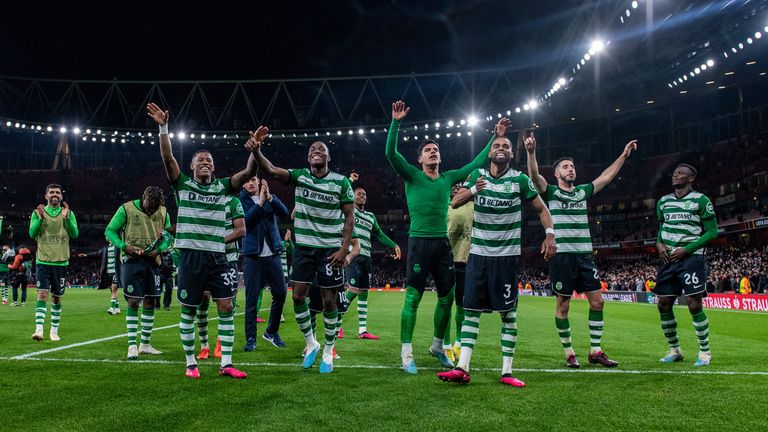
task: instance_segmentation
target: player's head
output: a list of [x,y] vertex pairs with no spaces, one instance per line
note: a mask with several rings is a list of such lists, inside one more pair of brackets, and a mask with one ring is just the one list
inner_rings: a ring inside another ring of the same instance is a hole
[[308,160],[310,167],[319,168],[326,167],[328,163],[331,159],[329,153],[328,147],[324,142],[320,141],[315,141],[309,146],[308,155]]
[[513,156],[512,151],[512,145],[510,140],[505,137],[497,137],[492,141],[489,157],[494,164],[499,165],[505,165],[509,164]]
[[439,146],[437,142],[433,140],[428,139],[418,146],[418,162],[425,166],[429,166],[438,165],[441,161]]
[[355,204],[357,207],[361,207],[365,205],[367,201],[367,194],[365,190],[361,187],[356,187],[354,190],[354,194]]
[[243,188],[248,194],[253,195],[257,194],[259,191],[259,186],[260,182],[258,176],[254,176],[244,183]]
[[557,179],[566,183],[571,184],[575,183],[576,177],[576,171],[574,163],[572,157],[561,157],[553,163],[554,174]]
[[46,200],[48,205],[52,207],[58,207],[63,199],[63,193],[61,185],[53,183],[46,186],[46,191],[44,197]]
[[695,180],[697,176],[697,172],[696,168],[689,164],[685,163],[679,163],[675,169],[672,175],[672,184],[674,188],[679,189],[684,189],[692,185]]
[[453,184],[450,195],[450,199],[453,199],[456,194],[461,190],[463,186],[463,181],[462,183],[461,181],[454,184]]
[[163,189],[159,187],[155,186],[148,186],[145,190],[142,197],[142,206],[147,214],[151,215],[158,211],[161,206],[165,203],[165,195]]
[[210,182],[212,178],[215,169],[212,155],[210,151],[205,149],[196,150],[192,157],[190,167],[193,173],[195,180],[206,182]]

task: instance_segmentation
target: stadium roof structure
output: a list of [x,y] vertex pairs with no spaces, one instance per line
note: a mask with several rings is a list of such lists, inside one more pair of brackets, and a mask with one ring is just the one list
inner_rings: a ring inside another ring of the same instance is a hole
[[162,10],[133,6],[116,15],[108,4],[84,10],[60,3],[35,11],[27,4],[5,5],[0,24],[6,60],[0,66],[0,129],[19,122],[54,125],[35,132],[56,134],[60,125],[144,130],[153,128],[144,113],[144,105],[151,100],[171,109],[176,124],[188,131],[244,131],[262,123],[286,133],[355,133],[384,132],[388,123],[390,101],[404,97],[413,108],[409,121],[435,129],[454,124],[458,128],[476,122],[487,128],[501,115],[510,116],[518,127],[639,109],[655,104],[680,102],[689,94],[710,92],[767,81],[768,0],[690,1],[560,1],[512,2],[498,0],[466,2],[334,2],[334,6],[292,3],[268,8],[169,8]]

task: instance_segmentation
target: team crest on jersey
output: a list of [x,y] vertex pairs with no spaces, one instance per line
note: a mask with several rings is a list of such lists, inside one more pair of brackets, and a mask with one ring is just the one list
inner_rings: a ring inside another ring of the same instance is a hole
[[575,190],[573,195],[567,195],[563,194],[559,189],[555,192],[555,196],[564,200],[573,201],[580,201],[585,199],[586,193],[582,190],[579,189]]
[[512,191],[512,187],[511,184],[507,183],[506,182],[503,186],[503,191],[506,192],[510,192]]
[[686,201],[684,205],[684,207],[686,210],[690,210],[693,206],[693,203],[689,201]]
[[421,268],[420,264],[416,263],[413,266],[413,271],[416,273],[420,273],[421,269]]

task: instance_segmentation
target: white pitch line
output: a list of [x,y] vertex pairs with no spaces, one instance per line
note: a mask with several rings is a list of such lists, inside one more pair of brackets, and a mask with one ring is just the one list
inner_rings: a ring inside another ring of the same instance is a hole
[[[44,350],[19,355],[9,358],[11,359],[18,360],[27,359],[36,356],[78,347],[127,337],[127,333],[120,334],[108,337],[85,341],[68,345],[61,346]],[[179,323],[161,327],[153,328],[153,332],[166,329],[175,328],[179,326]],[[218,317],[213,317],[208,320],[210,321],[214,321],[218,320]],[[239,316],[245,313],[238,313],[233,316]]]
[[[604,374],[627,375],[721,375],[734,376],[738,375],[749,376],[768,376],[768,371],[732,371],[698,370],[677,371],[669,370],[644,370],[602,369],[559,369],[537,368],[515,368],[516,372],[556,374]],[[0,361],[10,361],[19,360],[53,362],[70,363],[96,363],[119,364],[148,364],[171,365],[185,365],[185,361],[154,360],[150,359],[142,360],[112,359],[51,358],[22,358],[16,357],[0,357]],[[251,362],[237,362],[238,366],[270,367],[283,368],[299,368],[301,363]],[[355,364],[351,365],[335,364],[334,369],[357,369],[400,370],[397,365],[369,365]],[[497,372],[501,369],[491,368],[474,368],[473,371],[484,371]],[[437,371],[445,369],[433,367],[420,367],[421,370]]]

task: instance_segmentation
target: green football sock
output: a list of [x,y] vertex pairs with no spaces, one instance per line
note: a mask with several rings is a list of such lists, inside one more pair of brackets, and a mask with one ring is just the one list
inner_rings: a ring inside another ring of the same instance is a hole
[[[351,304],[352,302],[358,295],[357,293],[350,291],[352,290],[347,290],[345,295],[348,304]],[[362,291],[360,295],[362,299]]]
[[401,314],[401,343],[411,343],[412,341],[416,320],[417,312],[423,294],[413,287],[407,286],[405,300]]
[[673,349],[680,349],[679,341],[677,335],[677,323],[673,311],[668,312],[660,312],[661,326],[664,334],[667,340],[669,347]]
[[60,304],[51,303],[51,332],[57,333],[61,318],[62,305]]
[[590,343],[590,353],[602,351],[601,346],[601,341],[603,329],[603,311],[598,311],[590,309],[588,317],[589,321]]
[[562,346],[565,351],[566,355],[570,355],[574,353],[572,346],[569,318],[562,318],[555,317],[555,322]]
[[439,297],[435,308],[434,319],[434,332],[433,336],[436,338],[443,338],[449,330],[451,311],[454,299],[454,288],[452,287],[448,294],[442,297]]
[[502,367],[502,376],[508,374],[512,374],[512,365],[517,339],[516,308],[509,311],[501,313],[502,326],[501,335],[502,358],[503,362]]
[[205,348],[209,348],[208,337],[208,315],[209,303],[206,302],[198,306],[196,319],[197,319],[198,334],[199,336],[201,349]]
[[456,329],[456,342],[460,344],[461,342],[461,329],[463,324],[465,313],[464,308],[460,306],[456,305],[455,321]]
[[128,339],[128,346],[137,346],[138,322],[138,307],[134,308],[128,306],[126,310],[126,323]]
[[149,308],[143,307],[141,315],[141,344],[149,345],[153,328],[154,322],[155,308]]
[[258,316],[261,310],[262,299],[264,290],[263,288],[259,290],[259,294],[257,298],[256,310],[257,316]]
[[40,332],[42,331],[44,324],[46,316],[47,308],[47,302],[42,300],[37,300],[35,310],[35,317],[36,327],[38,327]]
[[457,367],[465,371],[469,371],[470,362],[474,346],[476,345],[479,332],[480,312],[467,310],[466,309],[461,329],[461,343],[462,347],[458,362]]
[[709,327],[708,320],[703,310],[696,314],[692,314],[693,324],[699,343],[701,352],[706,352],[710,351],[709,343],[708,339],[709,331]]
[[[367,331],[367,317],[368,295],[368,290],[360,292],[358,300],[358,333],[361,334]],[[350,292],[348,292],[348,300]],[[356,296],[358,294],[351,293]]]
[[180,329],[180,337],[186,360],[187,367],[192,366],[197,364],[194,353],[195,349],[194,330],[194,322],[197,309],[194,307],[182,305],[179,329]]
[[325,345],[326,349],[332,349],[335,343],[338,332],[338,327],[339,315],[338,311],[333,311],[331,312],[323,312],[324,334]]
[[313,335],[310,312],[307,304],[305,303],[300,305],[294,305],[294,310],[295,316],[301,332],[308,346],[312,344],[315,339]]
[[232,365],[232,356],[234,341],[234,323],[233,312],[218,312],[219,319],[218,324],[218,335],[221,345],[221,366],[223,367]]

